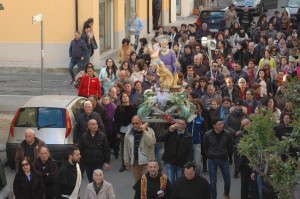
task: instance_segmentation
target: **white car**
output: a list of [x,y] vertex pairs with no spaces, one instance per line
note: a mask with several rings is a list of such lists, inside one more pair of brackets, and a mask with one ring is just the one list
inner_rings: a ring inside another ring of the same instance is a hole
[[25,139],[24,132],[26,128],[32,128],[35,132],[35,136],[46,143],[50,151],[52,157],[59,162],[65,157],[69,148],[73,146],[73,134],[74,134],[78,116],[79,115],[84,103],[87,99],[83,97],[60,95],[45,95],[43,96],[35,96],[30,99],[22,106],[16,112],[10,127],[8,139],[6,145],[6,152],[9,166],[15,169],[15,164],[14,162],[17,146]]

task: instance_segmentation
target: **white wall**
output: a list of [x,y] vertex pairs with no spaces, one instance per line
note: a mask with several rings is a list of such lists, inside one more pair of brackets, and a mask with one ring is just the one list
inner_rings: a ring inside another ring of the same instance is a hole
[[191,0],[181,0],[181,16],[184,17],[190,16],[192,12],[193,6],[193,2],[195,1]]

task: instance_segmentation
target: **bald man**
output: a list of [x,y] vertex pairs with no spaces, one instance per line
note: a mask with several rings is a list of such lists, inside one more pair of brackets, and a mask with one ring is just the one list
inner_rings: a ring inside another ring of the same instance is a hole
[[20,162],[20,160],[24,158],[24,156],[28,156],[29,157],[34,161],[39,157],[40,150],[42,147],[46,147],[47,149],[47,146],[44,141],[43,141],[36,137],[33,129],[27,128],[24,132],[25,136],[25,140],[22,141],[18,146],[16,151],[15,160],[16,171],[18,171]]
[[124,161],[126,168],[128,171],[132,168],[135,181],[136,183],[147,171],[147,165],[150,160],[155,160],[154,149],[154,145],[156,142],[156,140],[154,132],[147,124],[143,124],[141,118],[136,115],[132,119],[132,129],[126,133],[124,140]]

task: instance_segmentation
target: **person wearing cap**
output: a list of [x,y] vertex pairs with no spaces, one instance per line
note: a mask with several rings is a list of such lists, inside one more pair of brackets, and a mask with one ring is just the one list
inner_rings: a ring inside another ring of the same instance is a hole
[[233,139],[233,143],[234,163],[234,178],[238,178],[239,176],[239,169],[240,157],[238,153],[237,146],[238,143],[241,136],[241,123],[242,119],[247,118],[247,110],[244,106],[243,108],[243,100],[241,99],[236,99],[234,102],[235,106],[230,109],[229,114],[227,120],[225,124],[225,129],[229,131]]
[[235,61],[235,66],[234,71],[232,71],[230,76],[233,78],[235,84],[237,84],[239,79],[242,78],[244,78],[248,84],[249,80],[249,78],[247,73],[242,70],[241,62],[237,61],[236,63]]
[[239,17],[239,23],[244,26],[245,30],[249,30],[247,29],[249,28],[251,23],[253,20],[253,16],[251,12],[250,13],[249,8],[250,7],[246,6],[242,9],[244,10],[240,13],[238,17]]
[[211,197],[210,189],[208,181],[203,177],[196,173],[196,168],[194,163],[192,162],[187,162],[184,166],[184,176],[183,176],[177,180],[176,181],[174,185],[171,197],[171,199],[179,199],[183,198],[196,199],[210,199]]

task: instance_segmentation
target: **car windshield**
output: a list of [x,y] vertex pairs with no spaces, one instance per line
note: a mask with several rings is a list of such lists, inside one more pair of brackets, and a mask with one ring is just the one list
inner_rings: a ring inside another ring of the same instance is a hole
[[201,13],[200,17],[203,19],[223,19],[224,17],[224,12],[220,11],[210,12],[205,11]]
[[34,127],[39,129],[48,127],[53,128],[65,128],[66,126],[66,118],[65,109],[59,108],[47,108],[43,107],[39,108],[33,107],[34,108],[29,107],[31,108],[21,108],[20,113],[15,126],[18,127],[29,127],[33,128]]
[[300,7],[300,0],[290,0],[287,5],[289,7],[294,7],[292,8],[299,7]]

